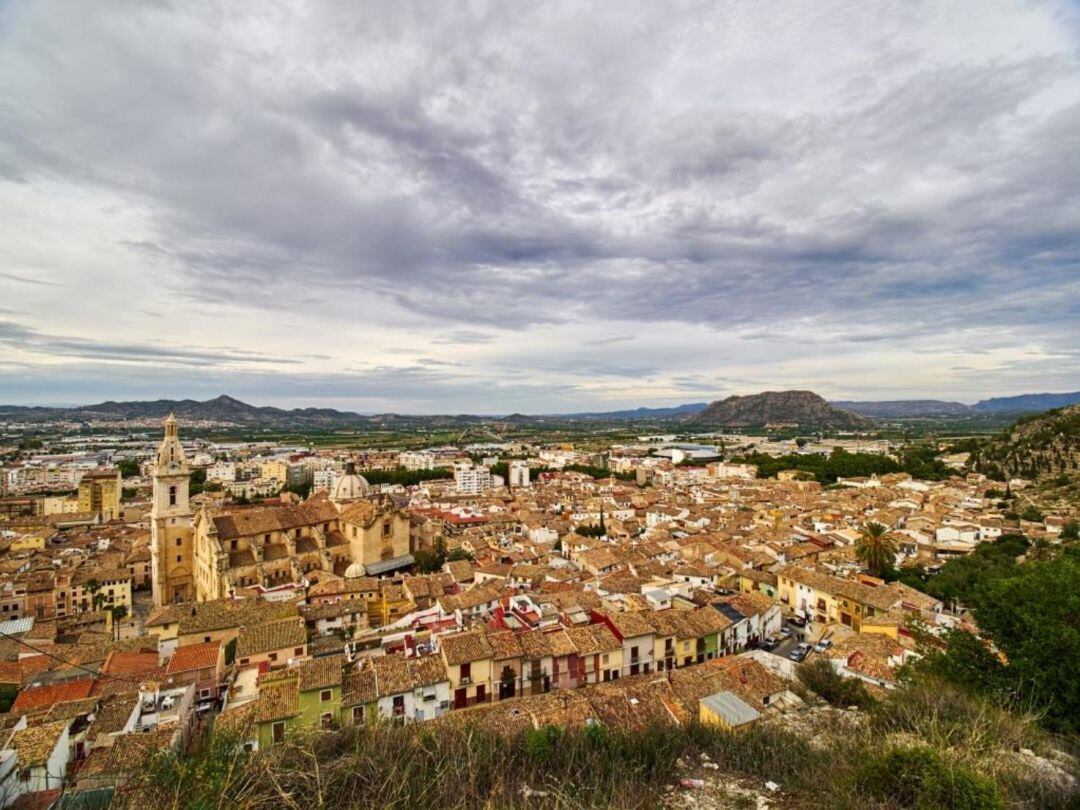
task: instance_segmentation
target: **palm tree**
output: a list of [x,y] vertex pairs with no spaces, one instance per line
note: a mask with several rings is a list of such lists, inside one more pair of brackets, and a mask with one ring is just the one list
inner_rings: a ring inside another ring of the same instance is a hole
[[860,537],[855,544],[856,557],[877,577],[893,564],[898,547],[896,541],[890,536],[888,527],[878,522],[869,522],[862,528]]

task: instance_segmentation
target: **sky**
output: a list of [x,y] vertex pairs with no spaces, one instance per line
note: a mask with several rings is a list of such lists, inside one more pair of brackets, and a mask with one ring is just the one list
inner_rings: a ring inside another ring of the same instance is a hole
[[988,396],[1080,389],[1080,6],[1066,2],[690,2],[269,2],[0,0],[0,404],[80,404],[110,399],[207,398],[226,393],[255,404],[419,413],[551,413],[697,402],[766,390],[805,388],[834,399],[938,398],[971,402]]

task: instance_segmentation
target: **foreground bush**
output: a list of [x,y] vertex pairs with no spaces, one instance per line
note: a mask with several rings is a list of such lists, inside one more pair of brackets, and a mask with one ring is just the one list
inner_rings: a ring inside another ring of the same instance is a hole
[[[650,726],[631,731],[596,725],[573,728],[551,725],[501,733],[468,727],[466,714],[433,724],[349,727],[333,732],[296,733],[269,750],[246,754],[234,739],[212,733],[187,756],[162,755],[137,772],[135,781],[117,795],[117,806],[158,809],[309,810],[316,808],[655,808],[663,805],[667,787],[690,775],[734,777],[763,791],[766,780],[780,784],[783,793],[769,794],[774,807],[874,808],[879,807],[987,807],[1070,808],[1080,806],[1076,785],[1031,767],[1037,752],[1049,755],[1052,742],[1032,717],[1017,716],[939,682],[920,681],[898,689],[861,714],[804,713],[789,719],[780,717],[737,734],[698,724]],[[709,773],[700,765],[703,753],[720,769]],[[816,716],[822,722],[809,728],[798,724]]]
[[994,784],[963,767],[949,764],[934,750],[924,747],[894,748],[882,755],[870,757],[858,770],[854,780],[855,790],[871,799],[902,808],[914,808],[918,810],[993,810],[1005,807]]
[[799,681],[806,687],[833,706],[843,708],[854,706],[861,708],[867,708],[875,702],[862,681],[854,678],[845,678],[839,674],[828,660],[816,656],[811,662],[799,665],[797,673]]

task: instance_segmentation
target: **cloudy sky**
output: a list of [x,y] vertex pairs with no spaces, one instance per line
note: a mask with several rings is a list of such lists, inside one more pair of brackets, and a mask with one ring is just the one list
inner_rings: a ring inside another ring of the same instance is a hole
[[1067,2],[608,2],[244,3],[0,1],[0,402],[45,404],[230,394],[258,404],[323,405],[373,412],[547,412],[681,403],[777,388],[810,388],[832,398],[936,397],[971,401],[990,395],[1080,389],[1080,13]]

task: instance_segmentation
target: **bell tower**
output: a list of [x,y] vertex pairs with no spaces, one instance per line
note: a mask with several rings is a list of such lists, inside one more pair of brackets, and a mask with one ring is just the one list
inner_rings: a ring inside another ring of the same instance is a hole
[[151,556],[153,600],[156,607],[194,598],[192,575],[193,567],[193,517],[188,498],[190,468],[179,439],[177,420],[171,413],[165,423],[165,435],[158,449],[153,471],[153,493],[151,511]]

